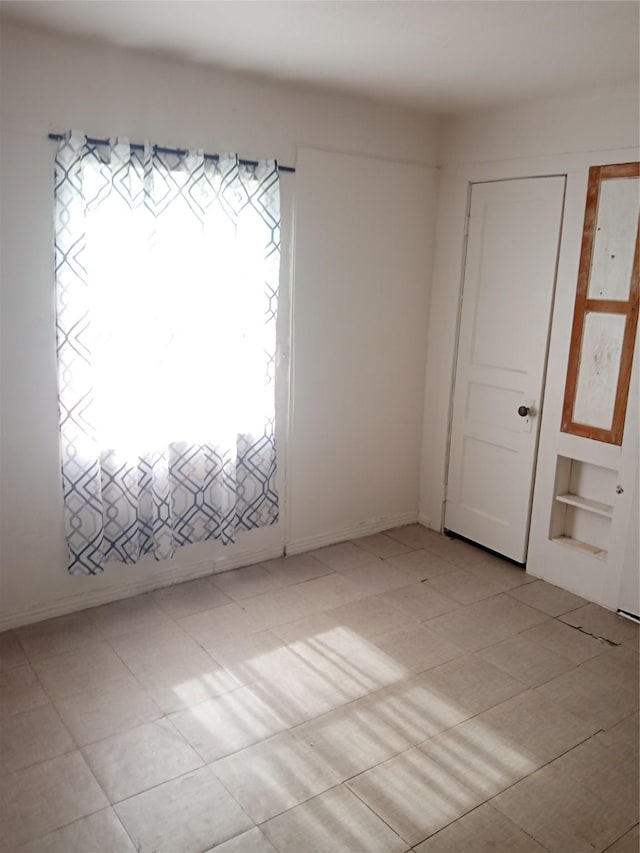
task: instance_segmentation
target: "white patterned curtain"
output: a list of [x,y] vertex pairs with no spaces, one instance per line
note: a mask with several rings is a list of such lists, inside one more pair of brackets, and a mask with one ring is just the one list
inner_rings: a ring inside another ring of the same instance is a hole
[[60,141],[55,172],[55,244],[60,431],[66,532],[70,572],[96,574],[111,560],[132,563],[149,552],[159,559],[171,557],[178,546],[213,538],[229,543],[236,533],[271,524],[278,520],[278,498],[275,485],[274,386],[280,231],[278,170],[274,161],[242,166],[236,157],[205,158],[202,152],[164,153],[150,145],[134,148],[123,138],[102,146],[89,143],[84,135],[73,132]]

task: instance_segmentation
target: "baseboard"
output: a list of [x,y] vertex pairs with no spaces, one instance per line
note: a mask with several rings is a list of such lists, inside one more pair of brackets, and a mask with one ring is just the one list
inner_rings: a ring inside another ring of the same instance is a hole
[[113,588],[102,589],[92,593],[82,593],[0,616],[0,631],[18,627],[138,595],[175,584],[242,567],[282,556],[281,546],[272,546],[267,549],[242,553],[227,557],[223,556],[215,559],[195,562],[165,570],[161,570],[149,577]]
[[[146,578],[112,588],[102,589],[93,593],[84,592],[0,616],[0,631],[22,626],[134,596],[179,583],[280,557],[282,553],[281,546],[272,546],[266,549],[219,557],[213,561],[209,560],[194,562],[183,566],[159,571]],[[377,533],[388,529],[421,521],[415,512],[407,512],[399,515],[358,524],[323,534],[294,541],[287,545],[287,553],[294,555],[344,541]]]
[[417,518],[417,522],[428,529],[434,530],[437,532],[441,532],[440,528],[433,526],[429,517],[423,513],[419,513]]
[[407,512],[399,515],[357,524],[350,527],[335,530],[322,534],[291,541],[287,546],[287,554],[292,555],[302,553],[345,541],[370,535],[389,529],[414,523],[418,520],[416,512]]

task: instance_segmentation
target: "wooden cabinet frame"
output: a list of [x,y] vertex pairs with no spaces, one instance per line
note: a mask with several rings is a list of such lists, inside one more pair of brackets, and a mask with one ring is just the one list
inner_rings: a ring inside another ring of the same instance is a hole
[[[640,177],[640,162],[614,165],[590,167],[576,298],[572,328],[561,430],[568,433],[617,445],[622,444],[638,319],[640,266],[639,247],[640,240],[637,227],[630,288],[627,300],[596,299],[588,297],[592,266],[595,235],[602,182],[611,179]],[[586,316],[592,313],[620,314],[626,317],[611,430],[573,421]]]

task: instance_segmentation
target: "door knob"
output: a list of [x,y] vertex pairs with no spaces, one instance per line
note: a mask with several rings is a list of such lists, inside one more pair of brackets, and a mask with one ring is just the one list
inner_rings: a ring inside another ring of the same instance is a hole
[[518,407],[518,412],[519,416],[523,417],[523,418],[528,416],[530,412],[530,408],[528,406],[522,405]]

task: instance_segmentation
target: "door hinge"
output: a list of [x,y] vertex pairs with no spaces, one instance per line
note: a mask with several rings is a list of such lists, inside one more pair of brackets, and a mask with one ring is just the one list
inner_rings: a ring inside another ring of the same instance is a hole
[[470,214],[467,214],[465,218],[464,229],[463,236],[466,237],[468,236],[469,232]]

